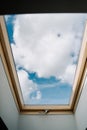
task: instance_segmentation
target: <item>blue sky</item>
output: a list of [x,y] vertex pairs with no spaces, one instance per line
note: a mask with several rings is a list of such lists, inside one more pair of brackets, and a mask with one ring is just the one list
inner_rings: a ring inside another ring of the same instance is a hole
[[87,15],[85,14],[42,14],[44,15],[38,14],[29,14],[25,15],[6,15],[5,18],[6,25],[9,38],[9,40],[12,50],[15,62],[17,72],[24,101],[25,104],[34,105],[41,105],[45,104],[52,105],[69,104],[70,99],[73,88],[73,82],[74,80],[76,67],[78,60],[79,53],[81,46],[82,37],[84,29],[86,17]]
[[6,21],[7,26],[8,30],[7,28],[8,34],[8,36],[10,43],[14,43],[13,34],[13,22],[15,18],[15,15],[10,15],[12,16],[8,18],[7,23]]

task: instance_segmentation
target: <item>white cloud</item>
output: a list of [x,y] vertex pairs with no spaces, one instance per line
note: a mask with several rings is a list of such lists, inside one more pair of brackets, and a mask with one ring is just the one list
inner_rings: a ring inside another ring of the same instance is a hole
[[35,99],[33,100],[37,99],[35,100],[40,100],[42,96],[40,91],[36,91],[36,95],[31,97],[31,99]]
[[39,91],[37,91],[36,99],[41,99],[41,92]]
[[28,75],[27,72],[26,72],[23,70],[18,70],[17,72],[18,74],[20,85],[22,92],[23,98],[25,103],[28,103],[30,99],[30,94],[34,91],[36,91],[37,92],[36,99],[40,99],[41,98],[41,94],[39,90],[38,89],[36,84],[32,82],[33,81],[28,79]]
[[[72,66],[72,62],[76,59],[78,55],[78,51],[80,47],[81,41],[81,37],[83,30],[83,24],[86,18],[86,13],[85,15],[81,14],[42,14],[32,14],[28,15],[17,15],[14,24],[14,35],[13,33],[14,40],[16,44],[12,44],[12,48],[15,60],[17,65],[23,66],[25,68],[30,72],[35,72],[37,73],[39,77],[47,77],[54,76],[57,78],[59,78],[60,76],[64,76],[60,78],[62,79],[63,79],[71,84],[73,78],[72,78],[75,71],[75,68],[73,64]],[[73,58],[70,56],[72,52],[73,54],[74,52],[74,56]],[[23,83],[21,84],[22,86],[24,81],[20,81]],[[77,39],[76,37],[77,35]]]
[[70,83],[72,86],[74,79],[75,75],[76,65],[71,65],[67,66],[67,67],[63,75],[60,76],[61,81],[64,82]]

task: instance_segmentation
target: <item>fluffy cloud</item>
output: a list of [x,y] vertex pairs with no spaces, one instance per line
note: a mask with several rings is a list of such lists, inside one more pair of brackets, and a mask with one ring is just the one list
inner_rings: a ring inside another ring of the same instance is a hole
[[33,98],[36,99],[41,99],[41,94],[39,90],[38,89],[37,85],[36,84],[31,81],[33,80],[29,80],[27,72],[23,70],[17,70],[19,80],[21,89],[22,90],[23,100],[24,98],[24,103],[28,104],[27,103],[32,99],[30,99],[30,95],[32,92],[36,92],[36,97]]
[[68,66],[67,67],[63,75],[60,76],[61,81],[64,82],[70,83],[72,86],[74,79],[75,72],[76,68],[76,66],[77,65],[73,64]]
[[[57,78],[61,77],[61,79],[63,79],[71,84],[73,79],[74,78],[72,78],[75,72],[75,67],[73,67],[72,63],[77,60],[79,52],[81,41],[81,37],[83,29],[83,24],[85,20],[86,15],[80,14],[35,14],[33,14],[28,15],[17,15],[14,22],[14,35],[13,33],[14,40],[16,44],[12,44],[12,48],[16,64],[25,68],[30,72],[36,72],[39,77],[47,77],[54,76]],[[73,56],[70,55],[73,54]],[[67,79],[71,78],[70,79],[70,80]]]
[[31,99],[38,100],[40,100],[42,96],[40,91],[36,91],[35,94],[37,95],[32,96]]

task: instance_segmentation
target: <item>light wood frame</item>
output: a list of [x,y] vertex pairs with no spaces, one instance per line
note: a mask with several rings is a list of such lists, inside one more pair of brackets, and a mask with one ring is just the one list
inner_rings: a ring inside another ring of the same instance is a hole
[[[10,45],[9,43],[8,36],[3,16],[0,16],[0,56],[2,60],[7,77],[8,81],[9,81],[9,85],[10,87],[15,100],[15,102],[20,113],[24,114],[70,114],[74,112],[78,103],[81,93],[83,86],[83,84],[82,86],[85,77],[85,73],[87,68],[87,24],[86,24],[83,38],[82,45],[80,53],[77,67],[76,72],[74,83],[74,87],[73,85],[74,90],[73,90],[71,98],[70,103],[69,105],[51,105],[33,106],[25,105],[23,104],[23,100],[20,87],[19,88],[19,83],[15,67],[13,57],[11,51]],[[45,112],[45,110],[49,110],[46,113]]]

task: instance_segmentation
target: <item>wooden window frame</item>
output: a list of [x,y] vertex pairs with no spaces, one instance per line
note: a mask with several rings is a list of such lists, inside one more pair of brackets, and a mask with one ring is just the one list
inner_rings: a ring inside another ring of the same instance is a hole
[[73,87],[74,89],[72,93],[71,99],[70,100],[70,104],[68,105],[49,105],[33,106],[25,105],[23,104],[23,100],[20,87],[19,88],[19,83],[17,73],[15,67],[13,58],[10,45],[9,42],[8,36],[5,24],[4,17],[2,16],[0,16],[0,57],[2,60],[5,71],[9,84],[11,90],[17,106],[18,110],[21,114],[71,114],[76,111],[75,110],[79,100],[83,86],[84,81],[85,77],[85,73],[87,68],[87,22],[86,24],[84,33],[82,42],[82,46],[80,52],[78,63],[76,71],[76,73]]

